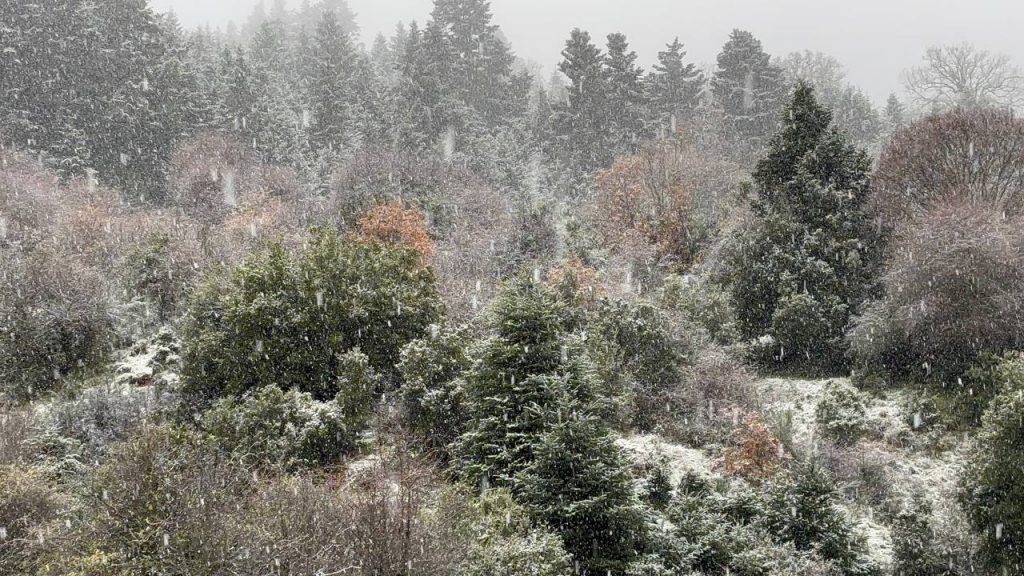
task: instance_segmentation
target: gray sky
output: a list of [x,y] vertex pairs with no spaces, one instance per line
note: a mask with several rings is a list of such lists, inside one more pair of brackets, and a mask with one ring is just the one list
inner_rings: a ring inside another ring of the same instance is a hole
[[[700,64],[711,64],[732,28],[748,29],[761,39],[768,53],[780,56],[795,50],[810,49],[827,53],[845,63],[850,81],[866,90],[875,99],[882,102],[890,91],[898,90],[901,71],[918,63],[926,48],[930,45],[969,42],[980,48],[1010,54],[1018,65],[1024,66],[1024,1],[1010,0],[491,0],[493,14],[518,55],[541,64],[549,74],[556,66],[562,46],[572,28],[581,27],[601,41],[611,32],[625,32],[645,68],[649,68],[662,46],[677,36],[686,46],[692,59]],[[389,35],[398,21],[426,20],[433,0],[350,0],[367,45],[379,31]],[[186,27],[207,23],[217,27],[232,19],[243,21],[257,0],[150,0],[158,10],[173,8]]]

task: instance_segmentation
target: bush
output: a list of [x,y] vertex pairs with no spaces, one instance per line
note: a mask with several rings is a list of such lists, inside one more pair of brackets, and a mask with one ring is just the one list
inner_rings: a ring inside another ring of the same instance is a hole
[[0,574],[32,574],[39,565],[41,550],[37,543],[41,541],[47,523],[57,517],[62,505],[57,495],[49,488],[54,480],[38,469],[0,464],[0,514]]
[[894,560],[893,569],[894,573],[909,576],[937,576],[947,573],[940,559],[941,555],[934,542],[934,533],[930,525],[931,508],[927,501],[917,495],[895,516],[892,526],[893,556]]
[[781,443],[761,421],[754,417],[747,417],[738,433],[735,445],[724,449],[722,467],[727,474],[743,477],[748,480],[757,483],[773,478],[782,468],[782,466],[788,458]]
[[52,389],[71,373],[97,364],[106,357],[114,344],[113,323],[106,287],[99,272],[53,251],[41,250],[19,256],[0,253],[0,265],[4,270],[0,282],[0,393],[18,399],[35,397]]
[[971,527],[981,535],[981,556],[984,564],[994,572],[1001,570],[1016,573],[1024,562],[1024,484],[1020,472],[1024,464],[1024,421],[1020,418],[1024,410],[1024,390],[1018,378],[994,398],[983,416],[982,424],[962,474],[959,499],[967,513]]
[[341,391],[337,401],[321,402],[314,400],[311,395],[292,390],[286,392],[275,386],[267,386],[247,394],[239,400],[229,398],[220,400],[203,416],[202,427],[214,440],[247,465],[266,466],[287,470],[336,463],[355,450],[358,434],[365,427],[369,412],[372,390],[369,382],[363,381],[357,386]]
[[815,408],[815,417],[818,428],[824,435],[842,445],[854,445],[863,433],[866,425],[866,403],[862,394],[850,385],[835,380],[826,383],[822,397]]
[[892,246],[883,281],[886,296],[869,306],[857,320],[849,336],[853,355],[862,365],[877,367],[905,377],[918,377],[933,383],[949,385],[962,375],[982,352],[1001,353],[1015,348],[1024,341],[1024,328],[1019,311],[1024,300],[1024,239],[1019,221],[1005,218],[1001,212],[975,205],[949,204],[937,207],[901,228]]
[[401,352],[401,359],[397,368],[402,377],[401,396],[405,419],[411,429],[426,441],[432,449],[445,450],[464,430],[467,417],[465,413],[463,383],[459,378],[472,366],[467,351],[470,342],[466,329],[432,326],[431,337],[410,342]]
[[523,508],[514,502],[509,492],[500,490],[482,495],[474,504],[474,515],[477,519],[474,528],[476,533],[473,544],[456,572],[457,576],[517,576],[524,575],[549,576],[567,576],[573,573],[570,555],[566,552],[559,537],[544,528],[531,528],[530,519]]
[[345,373],[341,360],[346,352],[357,348],[368,358],[369,366],[384,376],[393,376],[402,346],[423,335],[442,312],[430,270],[420,267],[418,254],[409,250],[393,249],[344,240],[331,231],[316,231],[305,250],[293,256],[278,244],[244,263],[226,278],[215,276],[194,295],[183,335],[185,347],[182,379],[185,392],[193,398],[206,399],[227,395],[239,396],[251,389],[271,385],[308,392],[319,400],[333,399],[338,392]]
[[365,242],[408,248],[420,254],[421,260],[425,265],[434,254],[433,242],[427,230],[426,222],[423,212],[415,208],[406,206],[403,202],[392,202],[371,208],[359,219],[355,237]]
[[737,342],[739,337],[735,314],[729,294],[720,287],[704,278],[695,278],[676,275],[670,275],[664,281],[661,294],[661,304],[663,308],[679,314],[687,323],[705,330],[712,341],[718,344],[727,345]]

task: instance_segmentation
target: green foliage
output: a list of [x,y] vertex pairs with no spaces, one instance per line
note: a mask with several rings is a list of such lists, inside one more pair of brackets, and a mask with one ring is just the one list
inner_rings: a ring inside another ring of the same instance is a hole
[[662,420],[676,416],[686,407],[686,398],[679,397],[680,369],[684,361],[685,347],[670,331],[667,318],[653,305],[604,300],[600,303],[589,324],[590,335],[588,342],[591,353],[599,367],[601,378],[610,394],[629,400],[628,415],[630,423],[641,430],[652,430]]
[[852,523],[837,506],[837,496],[834,483],[822,468],[812,462],[799,465],[792,477],[777,483],[771,487],[767,501],[769,528],[776,538],[793,544],[797,550],[813,551],[823,559],[836,563],[842,574],[853,576],[880,574],[879,568],[864,557],[864,541],[854,533]]
[[220,400],[203,416],[202,427],[213,439],[246,464],[271,466],[286,470],[334,463],[355,450],[358,433],[366,427],[372,398],[372,380],[356,378],[340,391],[335,401],[321,402],[314,400],[311,395],[294,390],[284,391],[272,385],[248,393],[240,399],[228,398]]
[[510,486],[513,478],[532,461],[534,444],[556,417],[566,394],[586,404],[593,399],[596,387],[593,369],[581,352],[579,344],[568,334],[569,314],[551,289],[524,279],[515,279],[508,284],[492,305],[489,320],[493,336],[481,344],[479,360],[465,376],[466,406],[470,427],[459,439],[454,447],[460,461],[459,472],[473,483],[486,479],[492,486]]
[[679,314],[685,321],[706,331],[709,337],[716,343],[723,345],[733,344],[740,339],[735,312],[728,292],[705,278],[691,279],[677,275],[670,275],[664,280],[661,296],[661,307]]
[[403,381],[400,391],[405,418],[410,428],[428,442],[432,448],[444,450],[463,432],[466,424],[464,382],[459,378],[472,366],[467,348],[470,342],[466,328],[457,328],[432,326],[430,337],[411,342],[401,351],[401,359],[397,367]]
[[101,278],[97,271],[73,261],[64,261],[61,255],[45,250],[17,257],[0,254],[0,266],[5,267],[0,283],[0,394],[16,400],[24,400],[38,397],[59,387],[68,376],[99,365],[108,355],[116,340],[110,302]]
[[524,508],[516,503],[508,491],[497,490],[484,494],[474,502],[475,513],[478,517],[475,528],[477,536],[465,559],[455,573],[459,576],[518,576],[526,574],[540,576],[567,576],[573,573],[571,566],[571,557],[565,550],[559,537],[544,528],[531,528],[530,519]]
[[940,553],[934,542],[934,533],[930,524],[931,506],[919,495],[915,495],[911,502],[896,514],[892,524],[892,534],[894,563],[893,568],[894,573],[909,576],[936,576],[946,573],[940,558]]
[[587,574],[621,573],[643,548],[645,540],[645,525],[641,506],[634,493],[632,481],[622,455],[605,428],[595,416],[583,413],[566,397],[560,421],[551,425],[532,447],[533,460],[516,483],[515,491],[534,516],[560,534],[565,545]]
[[851,386],[840,381],[833,380],[828,382],[825,386],[822,397],[815,409],[815,417],[818,428],[827,437],[842,445],[853,445],[863,433],[866,425],[866,402],[861,392]]
[[173,252],[172,239],[163,233],[150,236],[141,244],[131,247],[122,264],[122,272],[129,291],[143,296],[157,305],[161,319],[168,319],[176,312],[179,304],[184,299],[187,284],[194,272],[191,262],[182,262],[177,259],[181,257]]
[[1021,477],[1021,470],[1024,465],[1024,421],[1020,418],[1024,410],[1024,388],[1020,381],[1020,361],[1012,361],[1014,376],[1005,389],[992,400],[982,419],[982,426],[974,442],[974,447],[962,474],[959,499],[967,514],[971,525],[981,536],[981,556],[986,566],[995,572],[1001,569],[1016,573],[1024,560],[1024,482]]
[[850,145],[842,134],[830,127],[831,114],[818,105],[810,88],[800,83],[787,109],[784,130],[776,136],[769,154],[760,161],[753,177],[760,194],[753,204],[754,217],[748,227],[735,238],[728,261],[732,269],[732,294],[742,335],[749,339],[770,335],[778,348],[777,358],[806,367],[833,370],[845,365],[844,337],[851,314],[873,293],[879,248],[866,208],[870,162],[866,154]]
[[293,257],[278,244],[248,260],[227,278],[215,278],[195,293],[183,334],[184,346],[182,380],[186,394],[203,400],[228,395],[238,396],[252,389],[270,385],[309,392],[321,400],[331,399],[340,391],[345,376],[344,353],[357,348],[368,358],[368,365],[386,377],[392,373],[402,347],[423,335],[443,310],[434,286],[432,272],[419,266],[419,255],[411,251],[363,244],[343,239],[335,232],[315,231],[306,249]]

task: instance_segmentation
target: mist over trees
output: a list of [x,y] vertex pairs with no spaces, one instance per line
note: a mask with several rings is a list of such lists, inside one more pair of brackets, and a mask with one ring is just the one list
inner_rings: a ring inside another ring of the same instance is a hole
[[401,23],[365,47],[356,16],[344,0],[258,3],[249,18],[223,30],[187,29],[141,0],[0,1],[0,573],[42,576],[153,574],[313,574],[621,576],[704,575],[928,575],[1019,574],[1023,530],[1020,413],[1024,335],[1024,130],[1019,71],[1009,58],[964,45],[921,47],[925,58],[883,104],[850,82],[841,61],[812,49],[777,55],[751,31],[732,29],[709,68],[694,62],[685,37],[665,37],[656,58],[645,63],[622,33],[568,29],[553,77],[520,59],[484,0],[436,0],[426,21]]

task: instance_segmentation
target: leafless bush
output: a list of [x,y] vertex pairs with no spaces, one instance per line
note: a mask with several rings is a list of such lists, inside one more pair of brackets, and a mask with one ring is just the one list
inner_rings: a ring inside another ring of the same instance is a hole
[[1014,216],[1024,212],[1024,122],[1009,111],[956,109],[942,114],[930,116],[896,133],[883,152],[872,184],[871,203],[884,225],[892,229],[911,218],[919,217],[934,206],[959,199],[965,203],[990,209],[996,213]]
[[983,351],[997,352],[1018,348],[1024,341],[1024,241],[1019,217],[1007,218],[997,209],[970,204],[963,200],[935,207],[931,212],[902,226],[894,243],[884,277],[885,297],[873,304],[858,318],[850,336],[852,353],[866,365],[886,368],[897,372],[920,368],[925,376],[956,376]]

